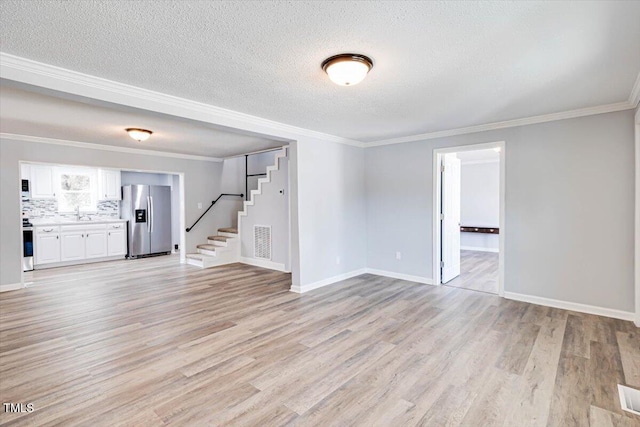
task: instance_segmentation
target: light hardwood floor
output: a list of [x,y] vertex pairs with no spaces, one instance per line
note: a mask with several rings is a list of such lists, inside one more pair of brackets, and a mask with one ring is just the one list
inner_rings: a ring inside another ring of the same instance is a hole
[[0,414],[2,425],[165,426],[245,425],[250,426],[308,425],[327,426],[410,426],[414,425],[451,426],[638,426],[640,418],[620,411],[616,390],[617,382],[640,388],[640,332],[632,323],[501,299],[497,296],[448,287],[437,287],[368,275],[364,275],[301,295],[289,292],[290,275],[238,264],[208,270],[177,264],[175,258],[165,257],[34,272],[36,287],[0,294],[0,397],[2,402],[33,403],[36,411],[29,414]]
[[446,283],[446,286],[450,286],[495,294],[498,294],[498,271],[499,267],[498,258],[498,253],[485,252],[477,251],[461,250],[461,275]]

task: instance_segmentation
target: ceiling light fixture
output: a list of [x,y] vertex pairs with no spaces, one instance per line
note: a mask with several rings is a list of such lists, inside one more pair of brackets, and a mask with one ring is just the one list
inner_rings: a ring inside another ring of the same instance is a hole
[[352,86],[357,84],[364,79],[373,66],[373,61],[368,57],[363,55],[347,53],[333,56],[322,62],[322,68],[333,82],[339,85],[346,86]]
[[150,137],[153,132],[149,130],[137,128],[127,128],[126,130],[128,133],[130,137],[139,142],[145,141],[146,140]]

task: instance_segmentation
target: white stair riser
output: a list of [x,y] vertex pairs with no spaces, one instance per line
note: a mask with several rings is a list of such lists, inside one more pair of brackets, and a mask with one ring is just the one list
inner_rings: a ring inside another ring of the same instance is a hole
[[205,249],[197,248],[197,253],[214,257],[217,257],[218,255],[215,250],[209,250]]
[[201,261],[189,258],[187,258],[186,261],[187,264],[202,268],[204,268],[203,265],[203,263]]
[[210,244],[221,247],[225,247],[228,246],[228,242],[219,241],[217,240],[209,240],[209,239],[207,240],[208,244]]
[[[221,236],[226,237],[234,238],[234,239],[238,237],[238,234],[232,233],[221,232],[217,233]],[[229,241],[226,242],[229,243]]]

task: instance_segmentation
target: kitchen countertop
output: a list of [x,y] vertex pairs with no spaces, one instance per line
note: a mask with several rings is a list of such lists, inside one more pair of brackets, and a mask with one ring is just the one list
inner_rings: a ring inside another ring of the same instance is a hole
[[95,218],[95,219],[79,221],[70,219],[52,219],[40,218],[38,219],[31,219],[30,222],[35,226],[46,226],[69,225],[79,225],[100,224],[113,223],[124,222],[127,220],[115,218]]

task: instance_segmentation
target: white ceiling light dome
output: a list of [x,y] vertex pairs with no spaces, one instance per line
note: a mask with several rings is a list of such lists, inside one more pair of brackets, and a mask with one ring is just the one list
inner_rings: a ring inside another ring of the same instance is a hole
[[145,141],[146,140],[150,137],[153,132],[149,130],[137,128],[128,128],[126,129],[125,129],[128,133],[130,137],[139,142]]
[[332,56],[323,61],[322,68],[333,82],[339,85],[346,86],[352,86],[361,82],[367,75],[373,66],[373,61],[365,55],[346,53]]

